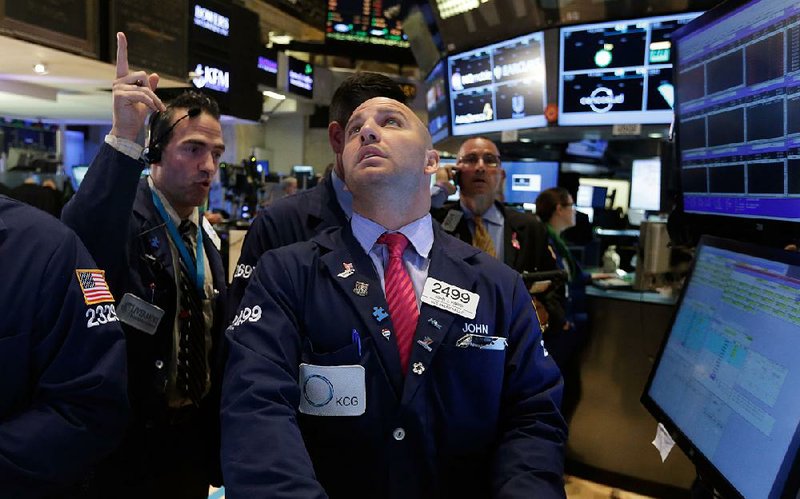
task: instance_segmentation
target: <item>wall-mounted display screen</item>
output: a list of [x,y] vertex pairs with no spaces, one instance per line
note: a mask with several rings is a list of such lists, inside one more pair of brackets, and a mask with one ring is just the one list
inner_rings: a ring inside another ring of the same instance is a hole
[[677,58],[676,68],[678,87],[676,112],[684,210],[690,213],[795,221],[800,221],[800,5],[790,0],[761,0],[744,3],[729,3],[692,23],[676,35]]
[[601,178],[579,178],[579,186],[585,185],[590,186],[604,187],[607,191],[607,198],[606,207],[610,209],[615,209],[619,208],[623,213],[627,213],[630,194],[630,188],[631,184],[629,180]]
[[605,208],[608,189],[607,187],[593,186],[583,184],[585,185],[579,185],[576,198],[575,199],[575,206],[583,208]]
[[539,194],[544,190],[557,186],[559,166],[558,162],[513,162],[503,161],[502,166],[506,174],[504,189],[504,201],[508,204],[517,204],[534,203]]
[[288,65],[287,77],[288,79],[288,91],[293,93],[310,99],[313,98],[314,74],[313,64],[295,58],[287,55]]
[[634,160],[632,166],[630,205],[631,209],[638,209],[654,211],[659,211],[661,208],[661,162],[659,158],[643,159]]
[[800,254],[704,237],[697,250],[693,269],[686,281],[676,314],[656,361],[642,399],[645,406],[667,429],[679,445],[695,463],[705,484],[720,497],[768,498],[797,497],[797,453],[800,445],[800,398],[796,388],[800,382],[800,370],[795,355],[800,348],[800,317],[797,304],[800,299]]
[[276,88],[278,79],[279,60],[277,50],[273,49],[261,49],[258,54],[256,63],[257,71],[256,71],[258,83],[269,87]]
[[441,141],[449,136],[449,108],[447,86],[447,78],[444,59],[436,64],[431,72],[425,80],[426,86],[426,102],[428,117],[428,128],[434,144]]
[[545,85],[544,40],[542,32],[538,32],[471,51],[448,57],[448,77],[450,85],[450,110],[453,135],[465,135],[523,128],[542,127],[548,125],[544,115],[544,108],[547,102]]
[[402,23],[399,18],[401,7],[401,0],[385,0],[381,1],[361,0],[328,0],[328,10],[326,28],[326,38],[333,40],[358,42],[376,45],[406,48],[411,47],[407,37],[402,29]]
[[564,27],[560,29],[559,100],[559,125],[594,125],[670,123],[673,115],[674,89],[672,74],[672,33],[699,15],[699,12],[674,15]]

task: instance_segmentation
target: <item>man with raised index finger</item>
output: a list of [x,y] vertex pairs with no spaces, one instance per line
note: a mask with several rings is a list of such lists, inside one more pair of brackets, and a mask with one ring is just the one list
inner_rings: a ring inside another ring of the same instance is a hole
[[236,317],[226,333],[229,355],[224,379],[222,405],[222,458],[227,497],[366,498],[563,498],[563,454],[567,428],[558,410],[561,394],[560,373],[541,345],[541,334],[526,287],[517,273],[488,255],[449,236],[431,222],[429,180],[440,164],[427,130],[410,109],[394,99],[371,98],[356,109],[345,128],[342,160],[348,189],[354,197],[351,223],[322,233],[307,241],[267,252],[258,263]]
[[[91,487],[91,497],[135,497],[200,499],[208,496],[208,484],[219,480],[218,403],[220,364],[218,354],[225,316],[225,279],[216,236],[198,209],[205,202],[224,147],[217,104],[202,94],[187,91],[165,106],[155,94],[159,76],[128,69],[126,37],[118,32],[117,72],[113,87],[113,126],[75,196],[65,208],[62,219],[78,233],[96,260],[107,269],[108,283],[118,301],[117,310],[125,332],[128,350],[129,388],[133,417],[122,446],[96,469]],[[136,141],[151,111],[147,149]],[[140,178],[147,163],[151,174]]]

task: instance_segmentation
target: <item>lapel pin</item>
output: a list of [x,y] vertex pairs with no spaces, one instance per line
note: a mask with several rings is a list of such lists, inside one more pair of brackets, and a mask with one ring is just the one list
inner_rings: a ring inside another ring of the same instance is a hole
[[357,295],[363,297],[367,296],[368,292],[368,287],[369,287],[368,283],[357,281],[354,288],[353,287],[353,292]]
[[384,339],[388,341],[389,340],[391,335],[391,331],[388,329],[385,328],[381,329],[381,334],[384,338]]
[[343,264],[344,270],[340,273],[336,275],[341,278],[346,278],[354,274],[355,273],[354,264],[350,263],[343,262]]
[[433,318],[429,318],[428,321],[429,325],[430,324],[437,329],[441,329],[442,328],[441,324],[438,321]]
[[423,347],[426,351],[431,352],[432,350],[431,346],[430,345],[434,342],[431,338],[426,336],[424,339],[418,340],[417,341],[418,344]]
[[150,244],[151,248],[156,249],[158,249],[160,245],[160,243],[158,237],[154,235],[150,240]]
[[412,370],[415,374],[420,375],[424,374],[425,369],[424,365],[420,362],[417,362],[413,364],[413,366]]
[[511,238],[511,243],[513,248],[519,251],[521,247],[517,237],[517,233],[513,231]]
[[380,323],[381,322],[389,316],[389,314],[385,312],[383,308],[375,306],[374,308],[373,306],[373,312],[372,314],[375,319]]

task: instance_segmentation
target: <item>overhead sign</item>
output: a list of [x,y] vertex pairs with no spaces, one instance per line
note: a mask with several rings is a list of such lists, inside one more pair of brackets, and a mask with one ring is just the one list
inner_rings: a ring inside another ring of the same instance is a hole
[[230,89],[230,72],[213,66],[201,64],[197,64],[194,70],[194,76],[192,82],[196,88],[204,88],[224,93],[227,93]]
[[194,25],[201,27],[225,37],[229,36],[230,24],[230,19],[223,15],[213,11],[198,4],[195,4],[194,9]]
[[312,64],[289,56],[288,58],[288,90],[296,94],[309,98],[313,98],[314,73]]

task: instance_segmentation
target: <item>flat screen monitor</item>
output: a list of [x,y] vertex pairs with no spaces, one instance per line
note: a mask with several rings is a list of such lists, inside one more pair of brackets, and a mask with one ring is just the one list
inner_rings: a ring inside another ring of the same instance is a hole
[[641,159],[633,160],[632,166],[631,185],[630,203],[629,204],[631,208],[653,211],[659,211],[661,207],[661,162],[659,158],[653,158],[651,159]]
[[579,185],[576,199],[574,200],[577,207],[596,208],[605,208],[608,190],[609,188],[605,187],[586,185]]
[[674,89],[672,78],[672,32],[696,17],[700,13],[685,13],[665,16],[562,27],[560,31],[559,102],[558,124],[564,125],[666,124],[671,122],[673,113]]
[[445,61],[444,59],[435,65],[432,71],[427,77],[425,81],[426,87],[426,103],[428,115],[428,128],[432,138],[433,143],[435,144],[449,137],[450,132],[449,121],[449,108],[447,86],[447,78],[445,66]]
[[506,204],[526,204],[535,203],[537,197],[543,190],[557,186],[559,165],[557,162],[513,162],[503,161],[502,166],[506,174],[504,189],[504,198]]
[[800,4],[789,0],[729,1],[693,22],[676,34],[677,118],[678,149],[684,209],[687,213],[792,221],[800,221]]
[[608,146],[608,141],[599,139],[584,139],[582,140],[568,143],[565,153],[569,155],[583,158],[602,159]]
[[630,181],[619,179],[593,178],[584,178],[579,178],[579,186],[584,185],[600,187],[605,187],[607,190],[607,197],[611,202],[605,207],[612,209],[621,209],[623,213],[627,213],[630,193]]
[[722,497],[771,498],[796,497],[798,472],[796,468],[800,431],[800,368],[796,360],[800,347],[800,254],[704,236],[698,246],[692,271],[687,280],[672,323],[663,343],[642,396],[642,403],[665,427],[698,468],[699,473]]
[[479,134],[512,129],[543,127],[547,125],[544,110],[547,100],[545,85],[544,38],[541,31],[471,51],[448,57],[448,78],[450,85],[450,110],[453,135]]
[[72,184],[73,188],[77,191],[87,172],[90,165],[75,165],[70,168],[69,176]]

